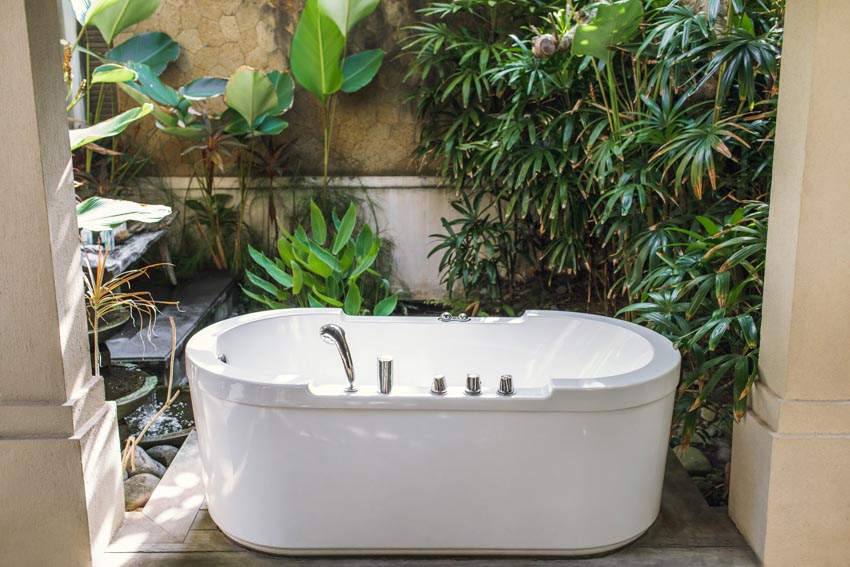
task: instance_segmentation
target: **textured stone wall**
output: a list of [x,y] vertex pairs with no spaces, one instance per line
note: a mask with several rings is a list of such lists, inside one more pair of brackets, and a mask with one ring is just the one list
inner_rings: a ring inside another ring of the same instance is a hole
[[[333,175],[409,175],[417,172],[417,164],[410,155],[417,139],[412,105],[403,104],[407,89],[402,82],[407,66],[397,59],[404,26],[413,23],[418,2],[414,0],[383,0],[375,12],[357,26],[349,40],[349,52],[380,47],[387,52],[383,66],[374,82],[355,94],[340,94],[330,168]],[[159,30],[167,33],[181,44],[181,56],[162,77],[165,82],[175,88],[199,76],[228,76],[242,64],[265,70],[288,70],[289,49],[292,35],[304,4],[304,0],[163,0],[159,10],[149,19],[130,31],[134,33]],[[283,141],[292,141],[289,164],[289,173],[307,175],[322,174],[322,134],[318,102],[308,92],[298,87],[293,109],[284,116],[291,126],[280,136]],[[144,141],[156,158],[158,172],[164,175],[189,175],[191,156],[180,157],[182,143],[154,131],[152,120],[133,130],[136,139]]]

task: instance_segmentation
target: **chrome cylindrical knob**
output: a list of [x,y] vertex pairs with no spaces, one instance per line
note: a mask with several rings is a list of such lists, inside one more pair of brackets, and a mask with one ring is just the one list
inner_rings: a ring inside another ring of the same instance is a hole
[[452,319],[452,314],[449,312],[444,312],[439,317],[440,321],[445,322],[450,322]]
[[498,394],[505,396],[510,396],[515,394],[515,390],[513,386],[512,379],[512,375],[506,374],[501,376],[499,385]]
[[378,356],[378,380],[380,393],[384,394],[388,394],[391,392],[393,380],[393,360],[391,356]]
[[462,312],[457,316],[457,320],[461,322],[464,322],[469,321],[470,318],[468,314],[464,312]]
[[431,393],[437,395],[445,395],[447,392],[447,388],[445,376],[441,374],[434,375]]
[[466,387],[465,394],[469,395],[476,396],[481,394],[481,386],[480,377],[478,374],[468,373],[466,380]]

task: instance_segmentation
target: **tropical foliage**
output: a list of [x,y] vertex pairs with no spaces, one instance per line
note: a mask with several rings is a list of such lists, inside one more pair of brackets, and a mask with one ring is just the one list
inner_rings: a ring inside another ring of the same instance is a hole
[[674,228],[676,240],[659,253],[660,264],[646,274],[635,290],[640,295],[640,302],[628,306],[621,312],[637,314],[636,321],[644,323],[673,340],[683,357],[683,373],[675,415],[683,422],[681,441],[686,447],[697,425],[698,409],[713,398],[731,405],[735,419],[742,417],[746,407],[746,398],[758,374],[758,352],[767,230],[768,205],[757,201],[742,204],[730,214],[720,217],[713,211],[696,217],[692,229]]
[[[249,183],[255,162],[255,154],[262,138],[278,136],[289,124],[280,117],[292,108],[294,98],[294,83],[289,73],[276,71],[265,72],[244,66],[236,70],[230,78],[205,77],[196,79],[177,89],[168,86],[151,73],[144,74],[147,80],[127,82],[121,86],[128,95],[142,104],[151,105],[159,129],[164,133],[190,142],[183,155],[195,154],[193,182],[201,189],[200,199],[188,199],[186,204],[195,214],[194,221],[201,234],[214,265],[219,269],[241,269],[245,240],[243,233]],[[240,198],[237,207],[230,206],[230,197],[217,192],[217,175],[225,172],[226,163],[235,161],[239,172]],[[226,107],[222,113],[212,113],[201,102],[223,96]]]
[[278,257],[272,259],[253,247],[249,248],[251,257],[269,279],[257,275],[250,270],[246,270],[246,278],[259,291],[243,288],[245,295],[273,309],[293,307],[340,307],[349,315],[371,314],[376,315],[390,315],[395,309],[398,297],[390,292],[389,280],[374,268],[381,246],[381,239],[364,223],[355,237],[357,214],[355,205],[351,204],[341,220],[332,212],[332,225],[328,226],[325,216],[315,202],[310,203],[310,234],[301,225],[291,234],[282,228],[283,235],[278,242]]
[[[460,284],[470,295],[482,288],[495,297],[530,272],[545,277],[556,273],[582,274],[598,298],[645,305],[628,311],[663,330],[685,349],[686,361],[682,403],[692,409],[698,399],[725,394],[721,386],[731,382],[735,392],[726,392],[740,410],[755,370],[756,355],[750,321],[758,322],[754,287],[762,259],[757,248],[747,248],[746,263],[711,274],[723,249],[734,255],[737,240],[677,276],[682,280],[674,289],[666,270],[684,270],[700,245],[718,246],[725,237],[764,224],[750,204],[735,216],[742,202],[765,201],[769,187],[784,2],[761,0],[624,0],[613,2],[570,1],[566,3],[498,0],[466,0],[462,2],[434,1],[418,11],[423,20],[412,27],[404,49],[411,59],[409,74],[421,130],[418,152],[456,192],[457,221],[445,220],[433,253],[441,254],[444,281],[450,289]],[[708,295],[709,280],[718,282],[715,310],[705,313],[711,301],[697,301],[693,311],[664,312]],[[706,220],[724,228],[715,233],[699,223]],[[685,410],[686,426],[692,426],[695,416]]]
[[[655,252],[667,241],[650,228],[662,219],[693,220],[693,214],[731,195],[741,200],[764,195],[769,178],[782,5],[754,0],[729,2],[725,13],[717,12],[722,2],[709,2],[710,11],[694,11],[692,1],[648,2],[629,0],[612,4],[571,1],[566,9],[553,3],[470,0],[456,3],[433,2],[418,12],[427,20],[412,27],[405,49],[413,58],[410,70],[422,133],[418,155],[434,162],[442,178],[460,194],[487,196],[480,202],[485,211],[493,211],[489,222],[518,226],[514,246],[498,248],[486,261],[495,262],[503,275],[511,275],[518,257],[545,271],[589,272],[610,293],[635,297],[634,287],[646,269],[656,265]],[[543,35],[557,41],[548,57],[535,47]],[[519,28],[518,21],[552,28],[549,34]]]

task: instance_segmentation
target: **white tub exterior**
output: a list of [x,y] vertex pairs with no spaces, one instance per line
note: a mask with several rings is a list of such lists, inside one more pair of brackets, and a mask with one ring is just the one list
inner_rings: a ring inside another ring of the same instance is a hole
[[[560,312],[531,311],[519,318],[475,318],[468,322],[441,323],[435,318],[389,317],[350,317],[331,309],[295,309],[248,315],[220,322],[198,333],[187,345],[186,356],[202,457],[209,512],[224,534],[245,545],[265,552],[291,554],[528,554],[579,555],[609,551],[636,539],[652,524],[659,510],[674,392],[678,381],[680,356],[668,340],[642,327],[604,317]],[[319,326],[334,322],[345,329],[355,366],[358,393],[343,393],[347,381],[336,349],[319,339]],[[377,392],[376,357],[385,353],[394,357],[394,388],[388,396]],[[474,398],[463,393],[466,373],[481,374],[483,394]],[[507,398],[496,393],[500,374],[513,374],[516,394]],[[433,374],[446,374],[449,393],[440,397],[429,393]]]

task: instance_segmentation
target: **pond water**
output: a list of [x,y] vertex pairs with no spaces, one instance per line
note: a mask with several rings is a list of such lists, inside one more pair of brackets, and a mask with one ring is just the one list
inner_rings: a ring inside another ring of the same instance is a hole
[[[192,410],[190,395],[187,388],[183,387],[177,399],[162,416],[160,416],[148,430],[145,439],[174,433],[194,426],[194,418]],[[150,399],[126,417],[124,421],[127,426],[128,435],[137,435],[147,423],[157,412],[164,402],[166,388],[160,386],[156,391],[156,400]]]

